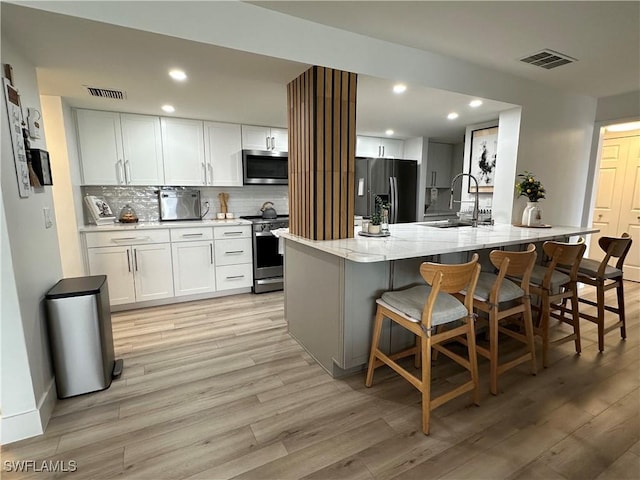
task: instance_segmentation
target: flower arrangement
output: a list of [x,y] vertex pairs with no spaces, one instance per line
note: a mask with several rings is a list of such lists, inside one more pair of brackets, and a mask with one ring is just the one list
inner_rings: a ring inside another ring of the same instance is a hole
[[379,195],[375,195],[374,199],[375,201],[375,207],[373,212],[371,216],[371,225],[380,225],[382,220],[383,212],[386,209],[388,212],[389,205],[383,201]]
[[524,173],[517,176],[521,179],[515,186],[518,196],[526,196],[530,202],[536,202],[541,199],[544,199],[546,191],[539,180],[536,180],[533,173],[525,171]]

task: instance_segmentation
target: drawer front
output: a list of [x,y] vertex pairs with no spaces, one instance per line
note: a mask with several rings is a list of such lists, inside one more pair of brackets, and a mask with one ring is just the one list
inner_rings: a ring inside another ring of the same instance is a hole
[[242,265],[238,265],[220,266],[216,267],[216,286],[218,291],[250,287],[252,286],[253,282],[252,273],[253,275],[253,268],[252,264],[244,264]]
[[197,228],[181,228],[171,229],[170,232],[171,242],[197,241],[200,240],[213,240],[213,231],[212,227],[199,227]]
[[220,266],[237,264],[252,263],[252,243],[251,238],[238,238],[240,239],[215,240],[215,263]]
[[168,243],[170,240],[169,230],[164,229],[162,230],[128,230],[120,232],[116,231],[102,232],[89,232],[85,233],[87,247],[99,247],[125,245],[132,245],[156,243]]
[[251,225],[245,226],[234,226],[214,227],[214,239],[227,239],[251,237]]

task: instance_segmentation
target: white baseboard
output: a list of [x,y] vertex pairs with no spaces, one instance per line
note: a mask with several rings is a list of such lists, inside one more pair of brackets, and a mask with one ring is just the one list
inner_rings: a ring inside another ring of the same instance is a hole
[[0,420],[0,444],[4,445],[28,438],[40,435],[44,433],[44,429],[48,423],[56,402],[57,394],[55,383],[55,378],[52,378],[48,388],[39,400],[37,408],[32,410],[8,416],[3,416]]

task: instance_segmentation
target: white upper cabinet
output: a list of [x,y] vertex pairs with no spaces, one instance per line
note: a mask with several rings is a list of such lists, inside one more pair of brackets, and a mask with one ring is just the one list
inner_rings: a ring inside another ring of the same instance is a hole
[[404,142],[401,140],[395,139],[361,136],[357,136],[356,141],[356,156],[360,157],[377,158],[403,158],[403,152]]
[[241,126],[236,124],[204,122],[205,147],[206,169],[206,179],[207,185],[216,186],[242,186],[242,149]]
[[78,146],[82,171],[82,184],[87,185],[125,185],[124,170],[124,159],[120,121],[120,113],[85,110],[76,110],[76,114],[78,134]]
[[82,167],[83,185],[158,185],[164,182],[161,142],[160,121],[158,117],[87,110],[77,110],[78,143]]
[[242,125],[242,148],[248,150],[288,151],[288,133],[287,129],[265,127],[259,126]]
[[164,183],[164,174],[160,118],[151,116],[127,114],[121,114],[122,139],[124,151],[124,168],[125,182],[130,185],[156,185]]
[[205,161],[203,121],[162,117],[161,120],[164,161],[165,184],[179,186],[206,186],[207,174]]

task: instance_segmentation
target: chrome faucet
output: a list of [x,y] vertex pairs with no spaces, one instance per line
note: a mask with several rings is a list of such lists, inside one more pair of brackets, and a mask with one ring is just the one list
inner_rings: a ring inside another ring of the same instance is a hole
[[476,186],[474,207],[472,215],[472,227],[478,227],[479,207],[479,185],[477,179],[473,175],[466,173],[460,173],[454,177],[451,183],[451,193],[449,205],[449,209],[453,210],[454,197],[453,199],[454,192],[454,184],[458,178],[465,176],[469,176],[474,181]]

